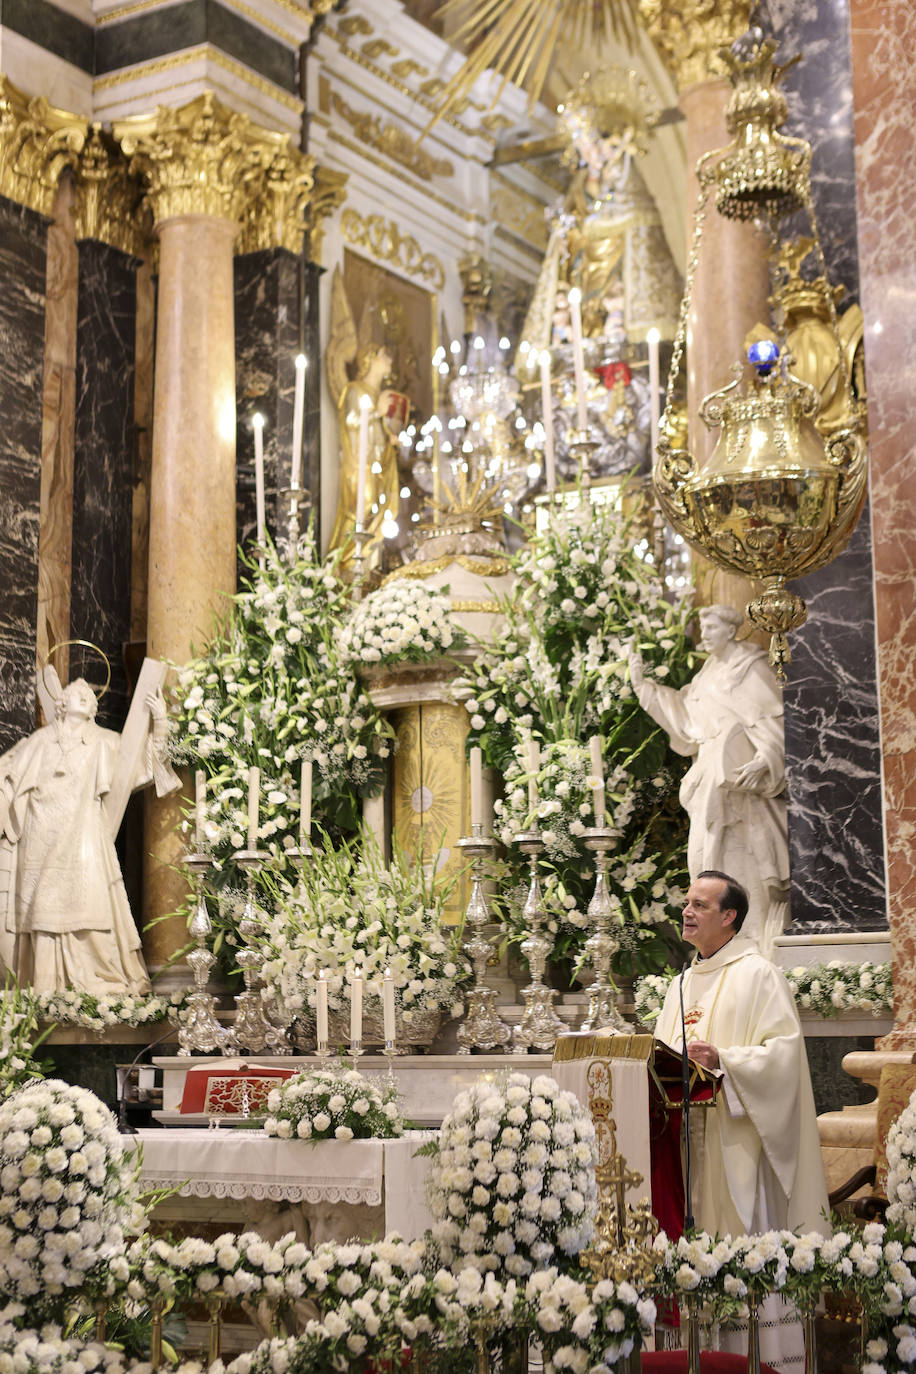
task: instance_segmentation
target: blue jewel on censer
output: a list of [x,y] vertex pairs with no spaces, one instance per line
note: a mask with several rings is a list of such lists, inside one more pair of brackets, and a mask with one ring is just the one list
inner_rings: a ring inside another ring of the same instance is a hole
[[779,358],[780,351],[774,340],[767,339],[757,341],[748,348],[747,357],[762,378],[768,377]]

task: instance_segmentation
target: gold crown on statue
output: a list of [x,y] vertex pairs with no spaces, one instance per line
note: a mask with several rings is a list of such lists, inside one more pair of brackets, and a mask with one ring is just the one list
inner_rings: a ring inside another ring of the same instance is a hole
[[639,155],[646,152],[650,135],[662,112],[651,90],[635,71],[619,67],[605,67],[594,73],[585,72],[558,107],[558,132],[567,143],[566,160],[578,161],[576,145],[584,142],[593,143],[603,140],[628,144],[631,150]]

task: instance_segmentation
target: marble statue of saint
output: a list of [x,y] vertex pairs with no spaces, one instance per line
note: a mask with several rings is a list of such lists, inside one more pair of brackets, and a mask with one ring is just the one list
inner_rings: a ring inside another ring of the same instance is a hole
[[371,548],[381,539],[381,527],[387,511],[396,521],[399,508],[399,479],[396,434],[391,427],[392,418],[397,424],[399,394],[383,388],[383,382],[393,366],[391,355],[385,346],[368,350],[360,359],[357,379],[345,386],[338,402],[340,430],[340,459],[337,512],[329,543],[330,550],[342,547],[352,549],[357,506],[358,456],[361,400],[367,394],[371,402],[368,427],[368,448],[365,485],[365,527],[367,535],[365,550],[368,567],[378,561]]
[[782,933],[788,918],[789,876],[782,693],[762,648],[735,640],[743,615],[727,606],[717,605],[700,609],[701,647],[710,654],[691,682],[679,691],[645,679],[639,654],[630,649],[630,679],[641,706],[668,733],[673,750],[694,759],[680,786],[680,802],[689,815],[688,866],[691,879],[709,869],[733,874],[749,893],[750,907],[742,932],[754,939],[766,958],[772,955],[775,938]]
[[[142,705],[146,724],[135,764],[122,753],[123,735],[96,724],[97,698],[91,686],[82,677],[69,683],[56,699],[56,719],[20,741],[0,758],[0,977],[6,970],[41,994],[74,988],[97,995],[148,994],[150,986],[113,841],[122,815],[106,809],[106,798],[154,782],[160,796],[181,785],[164,757],[168,725],[161,689],[149,694]],[[126,763],[132,776],[121,778]]]

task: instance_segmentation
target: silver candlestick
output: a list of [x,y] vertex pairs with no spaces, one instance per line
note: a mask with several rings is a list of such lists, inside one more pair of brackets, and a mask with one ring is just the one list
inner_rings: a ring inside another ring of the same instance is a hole
[[247,944],[236,955],[236,964],[243,974],[246,989],[235,998],[236,1008],[235,1024],[227,1037],[227,1048],[232,1052],[246,1051],[257,1054],[269,1050],[274,1053],[288,1053],[290,1049],[289,1038],[285,1029],[275,1026],[266,1016],[261,992],[260,971],[264,961],[263,951],[255,946],[263,933],[254,898],[253,880],[254,872],[268,856],[266,852],[255,850],[244,850],[235,855],[236,862],[246,873],[247,886],[245,907],[238,931]]
[[468,1054],[473,1049],[505,1049],[511,1038],[511,1031],[498,1015],[495,1006],[497,992],[486,984],[486,969],[493,952],[491,941],[483,933],[489,921],[489,914],[483,890],[485,862],[497,845],[492,838],[484,837],[482,824],[473,824],[471,836],[459,839],[457,843],[469,856],[472,863],[472,888],[465,919],[472,933],[463,946],[473,965],[475,982],[468,993],[466,1018],[457,1031],[458,1054]]
[[520,947],[529,964],[529,984],[522,992],[526,1007],[513,1034],[514,1048],[524,1051],[530,1048],[544,1051],[553,1050],[558,1035],[565,1033],[566,1027],[552,1006],[557,993],[543,984],[544,969],[552,947],[551,942],[541,931],[545,916],[538,870],[538,860],[543,847],[540,831],[534,828],[520,834],[516,841],[522,852],[529,858],[530,884],[523,911],[526,936]]
[[365,560],[364,549],[368,538],[368,534],[362,522],[358,521],[355,526],[354,537],[353,574],[353,586],[357,596],[362,597],[362,588],[365,575]]
[[609,851],[614,847],[615,839],[606,827],[586,829],[583,836],[586,847],[595,854],[596,881],[595,889],[588,908],[588,914],[595,930],[584,945],[594,971],[594,981],[586,990],[589,997],[588,1011],[580,1029],[586,1031],[608,1028],[629,1033],[632,1029],[620,1014],[616,1005],[616,989],[610,972],[612,959],[619,947],[619,942],[611,932],[612,909],[606,879]]
[[217,957],[205,946],[213,927],[207,909],[203,875],[213,862],[211,856],[198,852],[187,856],[185,863],[195,875],[197,890],[197,907],[189,926],[189,932],[197,946],[185,957],[195,980],[195,989],[188,1001],[187,1016],[178,1028],[179,1056],[189,1056],[196,1051],[206,1053],[224,1049],[228,1031],[217,1020],[214,996],[206,991],[209,973]]
[[287,556],[290,563],[295,562],[298,555],[298,548],[300,533],[300,507],[308,508],[310,504],[310,494],[298,486],[282,488],[280,493],[289,503],[289,512],[287,528]]
[[588,429],[577,429],[570,431],[567,442],[568,451],[578,465],[581,486],[587,491],[591,484],[592,475],[591,468],[592,456],[599,446],[598,441],[590,437]]

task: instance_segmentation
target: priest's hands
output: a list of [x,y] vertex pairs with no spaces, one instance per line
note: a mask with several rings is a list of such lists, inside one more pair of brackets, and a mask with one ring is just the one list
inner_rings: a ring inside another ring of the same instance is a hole
[[720,1066],[719,1052],[715,1046],[707,1042],[695,1041],[688,1045],[688,1055],[690,1059],[708,1070],[718,1070]]

